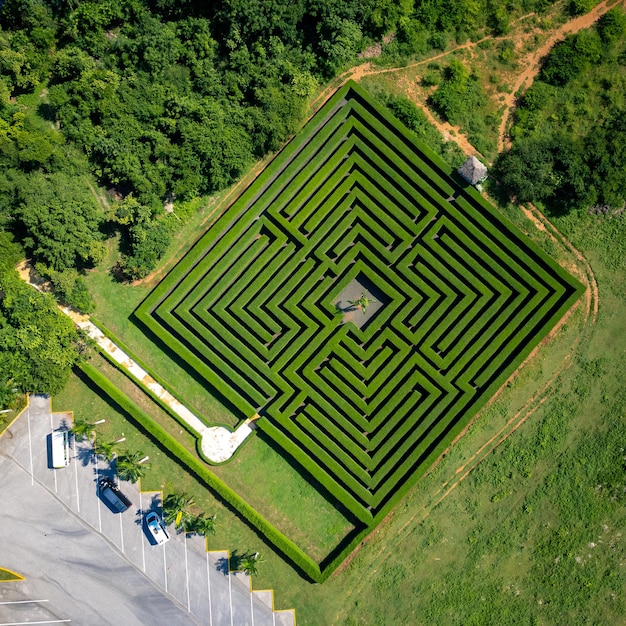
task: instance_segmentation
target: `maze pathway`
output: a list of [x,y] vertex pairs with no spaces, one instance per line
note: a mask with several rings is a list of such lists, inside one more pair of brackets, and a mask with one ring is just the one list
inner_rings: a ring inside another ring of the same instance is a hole
[[[491,397],[577,300],[583,287],[503,217],[354,82],[341,88],[198,242],[137,310],[138,318],[246,416],[261,415],[256,424],[366,527],[377,523]],[[360,291],[377,304],[365,320],[358,306],[345,307],[346,294]]]

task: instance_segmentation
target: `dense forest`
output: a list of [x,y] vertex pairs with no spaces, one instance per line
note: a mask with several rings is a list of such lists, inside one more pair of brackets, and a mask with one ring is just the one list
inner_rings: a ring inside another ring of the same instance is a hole
[[[357,62],[357,53],[389,33],[381,61],[398,63],[489,34],[502,35],[516,16],[549,8],[553,0],[220,0],[208,3],[195,0],[5,0],[0,6],[0,228],[3,261],[0,266],[0,405],[22,391],[54,392],[62,384],[68,368],[79,356],[79,341],[71,327],[58,333],[59,345],[50,345],[50,324],[62,324],[48,296],[23,290],[13,269],[14,259],[26,256],[34,260],[38,271],[52,282],[57,299],[87,313],[94,307],[80,274],[102,262],[111,236],[121,243],[116,275],[125,281],[147,276],[165,252],[186,206],[233,183],[257,159],[279,148],[303,124],[312,97],[334,76]],[[408,102],[390,98],[387,104],[416,132],[431,137],[423,115]],[[459,67],[448,76],[433,104],[444,110],[451,100],[442,96],[475,86]],[[593,45],[618,49],[619,25],[605,24],[589,45],[589,63],[593,61]],[[547,67],[545,77],[550,90],[562,89],[563,75]],[[622,122],[616,114],[605,128],[608,141]],[[572,14],[589,9],[583,0],[570,2]],[[23,297],[41,314],[23,316]],[[440,153],[455,160],[459,155],[437,143]],[[456,108],[445,112],[453,118]]]
[[37,390],[52,394],[57,393],[63,388],[70,375],[71,368],[80,357],[82,349],[72,321],[58,310],[55,298],[50,293],[41,294],[19,279],[14,267],[23,257],[23,253],[6,232],[0,232],[0,406],[4,408],[12,406],[23,392]]
[[[523,0],[506,4],[482,0],[417,2],[390,0],[229,1],[212,3],[129,0],[66,3],[40,0],[6,0],[0,14],[0,101],[2,178],[0,182],[0,213],[29,255],[56,271],[94,266],[102,258],[104,237],[114,229],[123,230],[125,247],[121,270],[131,279],[147,274],[167,246],[172,222],[160,219],[165,200],[183,200],[219,190],[235,181],[254,160],[280,147],[303,122],[309,98],[323,82],[356,61],[356,55],[366,44],[391,31],[398,32],[389,52],[406,56],[476,36],[487,28],[501,33],[511,14],[549,5],[544,1]],[[103,210],[88,183],[91,175],[116,198],[109,211]]]
[[626,201],[626,14],[619,6],[605,14],[594,27],[570,36],[555,46],[544,62],[539,77],[520,99],[511,133],[513,141],[512,149],[501,154],[495,168],[495,178],[505,193],[522,201],[542,202],[550,212],[561,213],[580,207],[599,213],[622,213]]

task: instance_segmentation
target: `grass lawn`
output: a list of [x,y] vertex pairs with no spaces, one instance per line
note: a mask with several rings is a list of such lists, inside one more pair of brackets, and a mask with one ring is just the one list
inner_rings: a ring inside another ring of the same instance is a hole
[[4,413],[0,413],[0,433],[2,433],[16,418],[26,405],[26,396],[19,398],[14,408],[11,409]]
[[[624,283],[626,276],[622,239],[616,235],[616,223],[580,215],[559,219],[557,223],[589,257],[600,287],[600,308],[596,325],[585,324],[582,306],[481,415],[430,475],[420,482],[358,551],[352,561],[322,585],[312,585],[301,578],[263,540],[129,423],[76,377],[55,402],[55,410],[81,407],[94,419],[104,415],[112,438],[124,431],[129,449],[140,449],[150,456],[154,467],[143,484],[143,489],[182,488],[195,495],[200,509],[218,513],[218,534],[208,542],[214,549],[260,550],[266,558],[254,588],[275,588],[277,607],[296,607],[299,624],[510,624],[529,623],[552,624],[571,623],[621,623],[626,615],[624,600],[626,549],[621,532],[626,521],[623,472],[626,404],[624,355],[626,331]],[[458,481],[481,458],[473,455],[525,406],[535,411],[463,480]],[[519,211],[510,216],[570,267],[575,262],[525,220]],[[267,483],[278,493],[284,473],[269,454]],[[551,384],[546,400],[527,403],[534,393],[551,380],[564,362],[566,367]],[[263,467],[263,456],[249,460],[241,454],[236,463],[244,467]]]
[[[582,303],[563,326],[481,414],[430,474],[420,481],[358,550],[351,561],[321,586],[306,582],[247,525],[129,422],[76,376],[54,403],[55,410],[80,409],[92,418],[107,417],[105,437],[115,438],[124,432],[127,448],[148,453],[154,466],[142,484],[143,489],[181,489],[194,494],[199,508],[218,515],[217,535],[209,540],[210,549],[260,550],[265,558],[253,587],[275,589],[275,608],[296,608],[299,625],[322,626],[337,624],[348,626],[469,624],[502,626],[518,624],[618,624],[626,622],[626,548],[622,531],[626,525],[626,489],[624,470],[626,439],[626,315],[626,242],[623,219],[596,218],[581,213],[555,219],[556,225],[589,260],[599,285],[599,310],[596,323],[586,322]],[[237,419],[179,366],[152,348],[144,336],[129,320],[129,315],[154,285],[117,285],[105,270],[97,270],[87,278],[99,301],[96,316],[203,414],[220,416],[218,421],[234,424]],[[272,497],[287,494],[287,502],[276,507],[276,512],[291,517],[301,528],[310,514],[300,505],[308,500],[305,480],[288,474],[291,468],[258,438],[251,441],[229,466],[216,468],[243,489],[248,485],[252,501],[266,485]],[[524,218],[520,210],[510,208],[506,215],[572,272],[577,261]],[[318,543],[346,530],[341,514],[316,512],[309,518],[313,525],[324,522]],[[185,236],[195,240],[191,227]]]
[[[117,282],[103,266],[90,272],[86,278],[89,289],[97,296],[97,309],[93,317],[127,345],[138,359],[150,367],[174,389],[188,407],[211,423],[223,423],[234,425],[239,421],[197,381],[180,366],[176,359],[167,350],[161,349],[146,336],[131,320],[134,309],[151,292],[151,286],[146,284],[134,285],[127,285]],[[111,246],[110,260],[116,256]]]
[[4,569],[0,567],[0,582],[6,582],[24,580],[21,576],[9,570]]
[[274,448],[269,440],[265,440],[260,436],[254,436],[250,440],[231,462],[214,468],[214,472],[258,511],[271,520],[274,525],[319,562],[355,528],[348,513],[342,513],[342,508],[337,502],[337,509],[312,484],[312,478],[303,476]]
[[[321,562],[342,539],[355,528],[336,503],[328,500],[275,450],[269,444],[254,436],[243,447],[232,462],[221,466],[212,467],[212,471],[251,504],[265,517],[300,546],[313,558]],[[170,457],[157,441],[147,441],[143,433],[135,425],[131,417],[119,412],[84,378],[79,375],[54,401],[55,410],[61,411],[68,407],[75,411],[75,416],[94,421],[104,418],[106,423],[98,426],[99,436],[108,441],[114,441],[122,436],[126,438],[120,449],[149,455],[152,468],[141,483],[145,490],[162,489],[169,491],[176,490],[180,480],[178,465],[176,480],[169,479],[169,468],[162,464]],[[192,453],[196,454],[196,438],[189,433],[123,374],[96,353],[89,362],[127,395]],[[91,397],[92,393],[98,397],[99,403]],[[205,509],[210,515],[213,509]]]

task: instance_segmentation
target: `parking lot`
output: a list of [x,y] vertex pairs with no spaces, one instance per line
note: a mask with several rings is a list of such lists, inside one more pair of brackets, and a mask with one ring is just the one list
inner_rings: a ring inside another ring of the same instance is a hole
[[29,406],[0,439],[0,495],[3,505],[0,545],[1,565],[20,573],[27,580],[0,585],[0,625],[45,623],[110,624],[172,624],[206,624],[212,626],[290,626],[296,623],[294,611],[274,611],[271,591],[250,592],[250,578],[240,573],[228,573],[228,552],[207,552],[204,538],[170,532],[172,540],[162,545],[151,545],[144,531],[143,516],[149,510],[160,510],[160,493],[141,493],[131,483],[121,483],[121,489],[134,505],[123,514],[114,514],[98,496],[96,486],[99,477],[113,475],[109,464],[96,460],[89,442],[77,442],[71,446],[72,462],[64,469],[49,469],[49,434],[56,429],[70,426],[70,414],[51,414],[49,397],[31,396]]

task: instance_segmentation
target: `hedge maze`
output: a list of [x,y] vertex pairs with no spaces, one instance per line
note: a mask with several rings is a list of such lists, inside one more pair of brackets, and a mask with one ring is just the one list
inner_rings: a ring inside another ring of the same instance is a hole
[[[353,82],[338,91],[230,208],[226,211],[139,308],[137,317],[247,417],[259,413],[258,426],[370,530],[423,473],[580,296],[581,286],[502,217],[492,207]],[[346,304],[347,293],[362,293],[377,301],[367,312]]]

